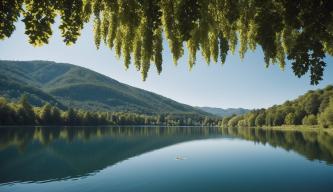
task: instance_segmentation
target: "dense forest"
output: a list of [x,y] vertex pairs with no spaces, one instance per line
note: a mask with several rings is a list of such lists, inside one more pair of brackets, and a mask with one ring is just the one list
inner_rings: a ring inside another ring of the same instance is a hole
[[223,120],[219,122],[219,125],[223,127],[255,127],[270,126],[293,125],[319,125],[324,128],[333,127],[333,86],[329,84],[326,88],[314,91],[310,91],[295,100],[291,101],[287,101],[281,105],[275,105],[267,109],[262,109],[254,110],[250,112],[243,115],[235,115],[223,118]]
[[20,19],[25,24],[25,33],[28,37],[29,43],[35,46],[40,46],[48,43],[53,34],[52,27],[58,15],[60,19],[59,30],[65,44],[70,45],[76,43],[85,24],[93,20],[94,39],[97,49],[103,43],[115,51],[118,57],[122,57],[127,69],[132,62],[140,73],[145,81],[151,62],[155,64],[159,74],[162,70],[162,63],[163,39],[167,40],[175,63],[185,54],[184,45],[188,48],[188,61],[190,69],[194,66],[198,50],[200,50],[207,63],[211,61],[225,63],[227,55],[235,52],[237,46],[242,59],[248,50],[255,50],[259,45],[263,50],[266,66],[272,63],[279,63],[281,68],[285,68],[285,61],[289,60],[292,64],[293,73],[299,77],[309,73],[311,80],[311,84],[318,84],[322,78],[324,69],[326,65],[324,58],[328,55],[333,55],[333,0],[276,0],[272,1],[254,0],[42,0],[2,0],[0,8],[0,40],[9,38],[16,29],[15,23]]
[[179,114],[175,113],[146,114],[130,112],[121,112],[91,111],[70,108],[63,110],[46,102],[42,107],[33,107],[28,101],[28,95],[23,95],[20,100],[14,102],[8,101],[5,97],[0,97],[0,125],[67,125],[71,126],[76,125],[159,125],[182,126],[219,126],[224,128],[243,127],[256,127],[271,126],[294,125],[306,125],[313,126],[318,125],[325,128],[333,127],[333,86],[331,85],[323,89],[312,91],[312,90],[292,101],[287,101],[283,104],[279,105],[275,105],[266,109],[256,109],[241,115],[231,115],[222,119],[214,116],[205,116],[194,113],[183,113]]
[[19,101],[15,102],[11,102],[0,96],[0,125],[66,125],[70,126],[89,125],[160,125],[191,126],[199,126],[203,125],[208,126],[213,126],[217,125],[219,119],[211,117],[194,114],[156,114],[148,115],[129,112],[94,112],[74,109],[70,108],[66,110],[61,110],[58,108],[47,103],[40,107],[34,107],[29,104],[27,95],[23,95]]

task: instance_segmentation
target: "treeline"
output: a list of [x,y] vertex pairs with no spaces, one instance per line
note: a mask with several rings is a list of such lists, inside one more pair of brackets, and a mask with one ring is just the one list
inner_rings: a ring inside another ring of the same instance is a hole
[[293,125],[319,125],[325,128],[333,127],[333,86],[329,85],[324,89],[314,91],[310,91],[304,95],[293,101],[287,101],[281,105],[275,105],[267,109],[262,109],[254,110],[250,112],[243,115],[235,115],[223,118],[223,120],[219,122],[219,126],[224,127],[253,127],[270,126]]
[[209,126],[217,126],[219,118],[207,117],[195,114],[151,114],[151,115],[128,112],[96,112],[80,110],[70,108],[66,110],[61,110],[58,108],[47,103],[40,107],[33,107],[28,101],[27,95],[23,95],[19,101],[15,102],[11,102],[3,97],[0,97],[0,125],[66,125],[70,126],[89,125],[152,125],[185,126],[198,126],[202,125]]

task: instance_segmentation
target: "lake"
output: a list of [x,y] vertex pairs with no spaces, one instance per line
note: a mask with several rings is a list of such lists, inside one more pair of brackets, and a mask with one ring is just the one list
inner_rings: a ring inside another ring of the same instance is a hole
[[0,131],[0,191],[31,191],[35,192],[56,191],[76,191],[80,192],[97,191],[133,192],[166,191],[292,191],[333,191],[333,136],[325,132],[302,131],[287,131],[241,128],[224,129],[213,127],[7,127],[2,127]]

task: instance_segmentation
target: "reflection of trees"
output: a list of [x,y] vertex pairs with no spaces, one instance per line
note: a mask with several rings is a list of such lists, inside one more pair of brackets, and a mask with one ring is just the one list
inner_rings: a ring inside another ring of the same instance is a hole
[[240,137],[244,139],[265,144],[267,143],[275,147],[281,147],[288,150],[293,150],[311,160],[323,160],[329,163],[333,163],[333,136],[326,132],[322,131],[289,131],[265,129],[239,128],[223,128],[222,132],[229,135]]
[[[219,133],[219,128],[185,127],[66,127],[21,127],[16,129],[13,127],[0,129],[0,139],[1,143],[0,156],[0,183],[15,181],[41,181],[53,179],[73,178],[92,173],[130,158],[155,150],[182,142],[212,137]],[[18,140],[18,134],[23,138]],[[21,152],[15,148],[22,148]]]
[[59,139],[64,140],[70,142],[75,139],[82,140],[88,140],[101,137],[106,137],[110,136],[115,137],[128,137],[151,136],[194,136],[192,135],[203,136],[213,135],[220,132],[219,128],[209,127],[211,128],[193,127],[137,127],[133,126],[131,127],[21,127],[15,128],[11,127],[0,130],[1,134],[0,137],[0,146],[2,149],[8,147],[9,145],[13,145],[24,148],[24,146],[32,141],[37,141],[42,144],[46,145],[54,141]]
[[266,129],[234,128],[216,128],[212,127],[208,128],[200,127],[23,127],[15,128],[11,127],[1,129],[0,140],[0,149],[4,149],[10,146],[16,146],[19,150],[24,150],[27,145],[32,142],[38,142],[44,145],[47,145],[57,140],[62,140],[68,142],[72,142],[75,140],[86,141],[104,137],[124,138],[153,137],[169,137],[196,136],[201,137],[218,135],[233,136],[239,137],[248,140],[265,144],[267,143],[275,147],[281,147],[286,149],[295,151],[311,160],[317,159],[327,161],[325,162],[333,163],[333,136],[326,132],[316,131],[286,131]]
[[[282,147],[286,149],[295,151],[311,160],[316,159],[323,160],[329,163],[333,163],[333,137],[325,132],[311,132],[267,130],[261,129],[202,127],[17,127],[0,128],[0,183],[15,181],[41,181],[53,179],[73,178],[77,177],[98,171],[127,159],[147,152],[176,144],[182,142],[201,139],[210,138],[218,136],[227,137],[238,137],[251,141],[270,145],[276,147]],[[15,167],[15,174],[12,173]]]
[[8,128],[1,128],[0,131],[1,132],[0,137],[0,149],[4,149],[12,145],[16,146],[21,149],[23,150],[25,147],[27,145],[33,140],[34,136],[35,129],[32,127],[24,127],[16,128],[10,127]]

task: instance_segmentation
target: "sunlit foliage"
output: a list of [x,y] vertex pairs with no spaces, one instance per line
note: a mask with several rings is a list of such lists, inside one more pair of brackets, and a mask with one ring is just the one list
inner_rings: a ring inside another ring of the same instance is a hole
[[324,128],[333,127],[333,86],[330,85],[325,88],[314,91],[310,91],[296,99],[292,101],[287,101],[281,105],[275,105],[269,108],[265,109],[254,110],[250,112],[243,115],[228,117],[224,117],[222,121],[218,123],[222,127],[255,127],[270,126],[293,125],[319,125]]
[[325,65],[324,56],[333,54],[333,0],[304,0],[300,1],[276,0],[269,1],[257,0],[42,0],[2,0],[0,8],[0,39],[9,38],[15,29],[15,23],[21,16],[26,28],[25,32],[29,39],[29,43],[38,46],[47,44],[52,34],[51,26],[54,22],[56,15],[60,16],[61,23],[59,27],[64,42],[68,45],[75,43],[86,23],[93,19],[95,44],[98,49],[102,42],[114,49],[117,55],[122,58],[127,69],[133,56],[136,69],[141,71],[142,77],[146,79],[151,63],[155,63],[158,73],[162,72],[162,41],[163,37],[167,40],[175,63],[184,55],[184,46],[187,45],[189,57],[188,61],[190,69],[194,66],[198,49],[209,64],[211,61],[225,63],[227,54],[234,52],[239,42],[239,54],[242,59],[247,50],[255,50],[258,45],[263,49],[265,64],[279,63],[280,67],[284,69],[286,60],[290,60],[295,75],[300,77],[310,71],[311,84],[317,84],[322,78]]

